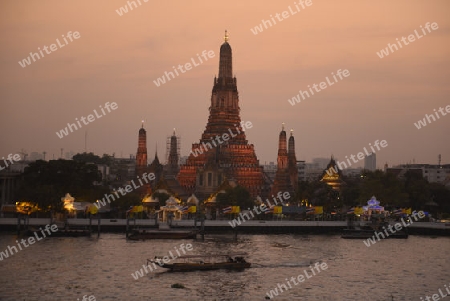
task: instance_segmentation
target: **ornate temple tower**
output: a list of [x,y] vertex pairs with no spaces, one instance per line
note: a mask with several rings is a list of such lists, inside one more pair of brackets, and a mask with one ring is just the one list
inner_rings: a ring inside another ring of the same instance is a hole
[[[232,50],[228,42],[228,36],[225,31],[225,41],[220,48],[219,76],[214,80],[209,110],[208,122],[199,142],[192,145],[192,150],[185,164],[180,167],[180,171],[177,178],[181,186],[200,197],[206,197],[215,191],[225,179],[233,180],[247,189],[253,197],[259,196],[264,185],[263,169],[260,165],[254,150],[254,146],[247,141],[241,123],[238,91],[235,77],[232,77]],[[225,142],[224,136],[229,137]]]
[[147,171],[147,157],[146,136],[146,131],[143,127],[143,123],[142,122],[142,126],[139,131],[138,146],[136,157],[136,175],[141,175]]
[[293,130],[291,128],[290,136],[288,142],[288,170],[290,177],[290,181],[292,186],[294,190],[297,190],[298,184],[298,172],[296,155],[295,150],[295,142],[293,134]]
[[[277,161],[277,169],[273,186],[271,192],[275,196],[279,191],[284,192],[288,192],[293,193],[293,187],[291,183],[290,170],[290,158],[292,161],[292,152],[295,159],[295,150],[290,147],[291,156],[288,155],[287,145],[286,140],[286,133],[284,129],[284,122],[281,131],[279,135],[279,141]],[[293,143],[294,141],[292,139],[292,147],[294,146]],[[290,140],[290,145],[291,147],[291,138]]]
[[342,172],[339,168],[333,156],[331,156],[331,159],[323,173],[320,181],[322,181],[329,185],[332,189],[336,191],[340,191],[341,187],[344,183],[342,179]]
[[165,172],[166,176],[175,176],[178,174],[179,170],[179,139],[176,135],[175,133],[175,129],[174,129],[173,134],[170,138],[170,141],[168,147],[168,152],[167,163],[165,167]]

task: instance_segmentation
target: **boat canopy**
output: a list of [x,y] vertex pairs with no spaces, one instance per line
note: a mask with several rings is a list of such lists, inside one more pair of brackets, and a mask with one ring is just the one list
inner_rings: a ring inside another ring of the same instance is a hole
[[[229,253],[227,254],[220,254],[202,255],[185,255],[177,257],[177,258],[181,259],[198,258],[202,258],[221,257],[231,257],[242,256],[246,256],[249,254],[247,253]],[[159,256],[155,256],[155,258],[164,258],[160,256]]]

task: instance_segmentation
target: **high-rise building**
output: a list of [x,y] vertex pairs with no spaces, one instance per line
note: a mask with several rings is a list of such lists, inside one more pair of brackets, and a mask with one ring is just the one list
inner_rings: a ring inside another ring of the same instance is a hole
[[194,193],[199,197],[206,197],[215,192],[225,179],[233,181],[249,190],[250,194],[254,197],[261,195],[264,185],[263,169],[255,153],[254,146],[247,141],[240,115],[239,97],[236,80],[232,72],[232,50],[228,40],[228,36],[225,32],[225,41],[220,48],[220,57],[218,78],[214,78],[209,110],[209,117],[206,127],[198,143],[192,144],[192,150],[185,164],[181,165],[179,174],[177,178],[182,187],[190,193]]
[[364,162],[364,169],[371,171],[375,171],[376,169],[376,154],[374,153],[370,153],[369,155],[365,157]]

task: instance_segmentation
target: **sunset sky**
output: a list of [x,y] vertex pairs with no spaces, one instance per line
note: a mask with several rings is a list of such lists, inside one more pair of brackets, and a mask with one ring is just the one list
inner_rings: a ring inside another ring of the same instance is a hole
[[[450,116],[443,116],[419,130],[414,124],[441,107],[450,106],[450,1],[316,1],[298,12],[255,35],[251,30],[279,12],[296,10],[294,1],[173,1],[135,1],[139,6],[121,16],[115,11],[128,4],[126,0],[100,1],[34,1],[21,1],[2,1],[0,5],[1,77],[0,86],[0,158],[24,149],[29,153],[47,151],[47,159],[59,158],[61,147],[66,151],[83,152],[85,148],[85,132],[88,138],[87,150],[98,155],[115,153],[116,157],[128,157],[136,154],[141,120],[145,120],[149,158],[153,158],[156,145],[160,159],[165,158],[166,138],[176,128],[177,135],[181,136],[181,155],[188,155],[192,142],[198,142],[207,122],[214,76],[218,74],[219,50],[226,29],[233,52],[233,72],[237,79],[242,120],[252,122],[253,127],[247,130],[247,139],[253,144],[261,164],[276,161],[278,136],[283,121],[287,130],[294,129],[297,159],[309,162],[313,158],[334,156],[339,160],[362,151],[376,140],[386,140],[388,145],[377,153],[377,167],[412,162],[437,164],[438,154],[442,154],[442,163],[450,164]],[[108,102],[116,102],[118,108],[60,139],[56,133],[78,118],[85,117]],[[152,82],[176,65],[189,63],[205,50],[214,52],[215,56],[158,87]],[[335,74],[338,69],[349,70],[349,76],[293,106],[287,101],[299,93]],[[376,53],[403,38],[414,33],[415,29],[423,36],[381,59]],[[24,67],[18,63],[40,48],[56,43],[57,39],[65,45]],[[79,33],[79,38],[65,44],[61,38],[70,31]],[[421,28],[428,22],[438,24],[438,28],[424,35]]]

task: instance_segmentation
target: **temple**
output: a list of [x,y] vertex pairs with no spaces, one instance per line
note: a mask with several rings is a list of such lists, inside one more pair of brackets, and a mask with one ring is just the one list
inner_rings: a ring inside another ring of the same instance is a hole
[[167,150],[167,163],[164,168],[164,172],[166,176],[170,176],[174,177],[178,174],[179,170],[179,161],[180,153],[179,137],[176,136],[175,130],[174,128],[172,136],[168,137]]
[[136,175],[141,175],[147,171],[147,156],[146,135],[146,131],[144,128],[144,122],[142,122],[142,126],[140,130],[139,129],[138,140],[138,147],[136,157]]
[[220,57],[218,77],[214,79],[210,104],[208,121],[199,142],[192,144],[192,150],[185,164],[181,165],[177,178],[180,185],[190,194],[195,193],[196,197],[205,198],[214,193],[225,180],[233,181],[247,189],[253,197],[261,195],[265,185],[263,173],[263,169],[259,164],[253,145],[247,142],[245,132],[241,124],[239,101],[236,78],[232,76],[232,49],[228,42],[228,35],[225,31],[225,41],[220,48]]
[[339,192],[341,190],[341,186],[345,184],[342,179],[342,172],[339,168],[333,156],[332,155],[330,161],[328,164],[322,175],[321,180],[320,180],[328,185],[334,190]]
[[298,177],[298,173],[296,157],[295,152],[295,143],[292,130],[290,135],[288,149],[287,146],[286,139],[287,139],[283,123],[282,129],[279,135],[278,149],[277,164],[277,169],[273,185],[271,190],[271,194],[276,195],[279,191],[286,192],[287,190],[292,196],[297,187]]
[[214,212],[216,195],[231,187],[240,185],[249,191],[253,199],[269,197],[269,193],[276,195],[280,192],[288,192],[293,196],[298,186],[298,173],[294,137],[292,129],[288,140],[283,124],[278,141],[277,171],[273,180],[264,171],[256,155],[254,146],[247,141],[245,131],[252,128],[251,121],[241,121],[237,82],[232,71],[232,51],[227,32],[225,32],[225,40],[220,49],[220,56],[218,77],[214,78],[209,108],[209,117],[205,128],[198,142],[192,144],[191,151],[185,162],[180,165],[180,137],[176,136],[175,128],[172,135],[167,138],[166,162],[164,166],[160,163],[157,152],[151,164],[147,166],[146,132],[143,126],[139,131],[139,137],[138,150],[136,156],[136,174],[154,173],[156,179],[146,187],[146,197],[151,201],[149,196],[156,191],[164,191],[179,201],[194,200],[196,205],[200,200],[204,200],[207,208],[211,207]]

